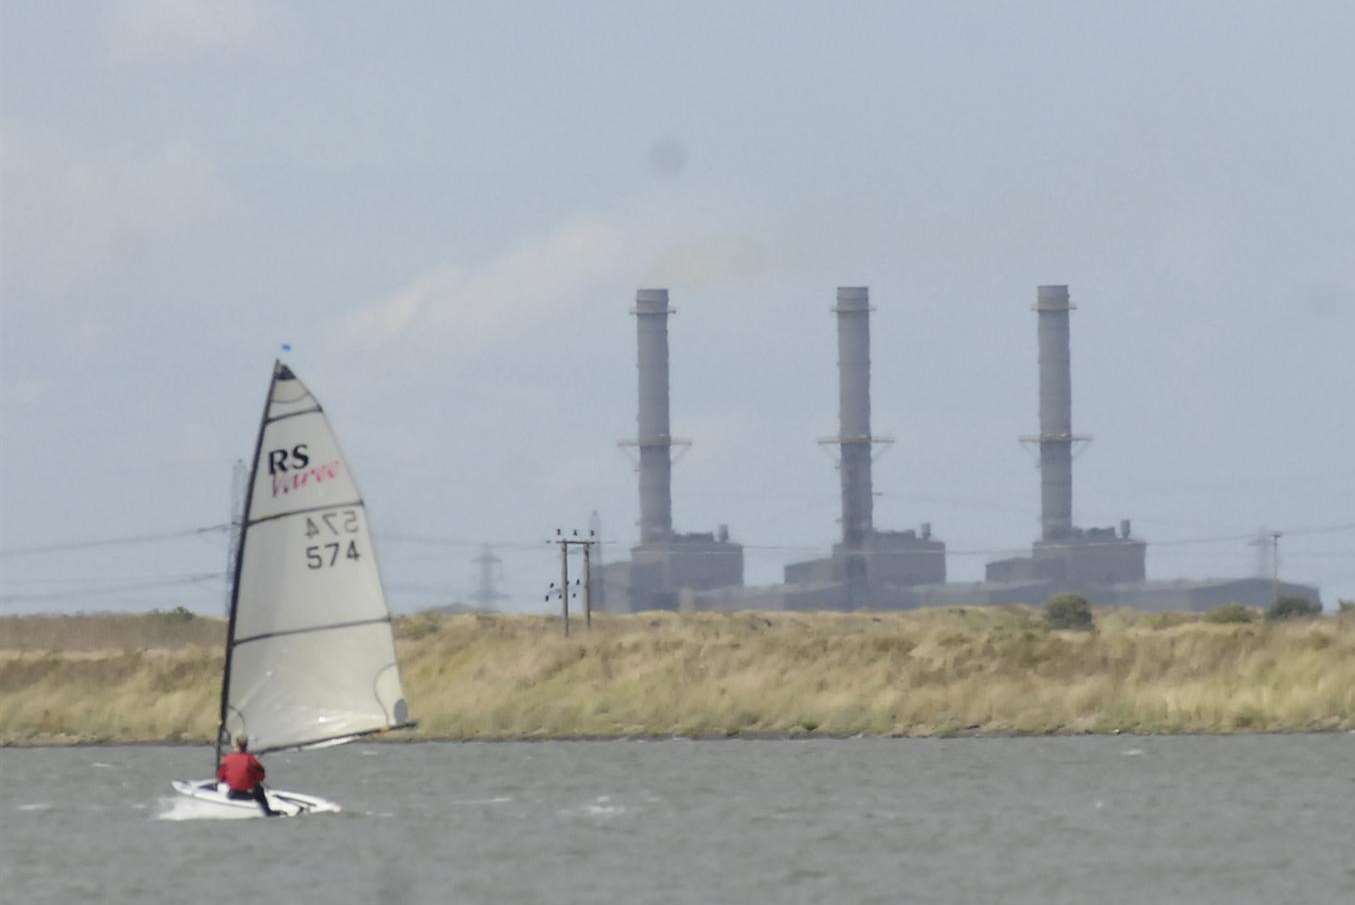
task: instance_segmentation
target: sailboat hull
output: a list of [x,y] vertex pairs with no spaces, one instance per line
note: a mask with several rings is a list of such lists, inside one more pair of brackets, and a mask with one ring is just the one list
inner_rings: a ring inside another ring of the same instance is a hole
[[[265,816],[257,803],[249,799],[234,799],[229,797],[224,784],[209,780],[193,782],[172,781],[171,785],[178,794],[202,803],[210,812],[203,815],[224,819],[245,819]],[[301,816],[310,814],[337,813],[342,809],[337,803],[315,796],[280,790],[267,790],[266,795],[270,806],[282,816]]]

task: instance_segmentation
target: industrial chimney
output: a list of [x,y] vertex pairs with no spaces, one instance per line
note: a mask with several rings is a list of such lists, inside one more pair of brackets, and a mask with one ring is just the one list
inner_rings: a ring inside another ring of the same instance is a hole
[[839,380],[839,433],[843,544],[848,547],[859,547],[873,531],[872,442],[870,419],[870,376],[869,291],[867,287],[838,287],[834,311],[837,316]]
[[1042,541],[1054,541],[1072,535],[1072,446],[1076,438],[1072,433],[1069,313],[1072,309],[1067,285],[1043,285],[1038,287],[1035,308],[1038,316],[1040,452]]
[[834,544],[832,558],[789,563],[784,572],[787,585],[817,585],[830,587],[835,599],[822,605],[852,609],[864,607],[893,608],[918,605],[918,596],[905,588],[945,582],[945,544],[932,537],[930,523],[924,524],[921,536],[914,531],[876,530],[873,521],[872,454],[874,444],[889,444],[893,439],[872,434],[870,391],[870,307],[868,287],[837,287],[835,312],[837,323],[839,380],[839,429],[836,436],[819,439],[819,443],[838,447],[842,500],[842,542]]
[[641,544],[653,544],[669,540],[672,535],[671,492],[671,444],[669,410],[668,317],[670,312],[667,289],[643,289],[637,291],[636,304],[638,380],[637,442],[640,460],[639,475]]

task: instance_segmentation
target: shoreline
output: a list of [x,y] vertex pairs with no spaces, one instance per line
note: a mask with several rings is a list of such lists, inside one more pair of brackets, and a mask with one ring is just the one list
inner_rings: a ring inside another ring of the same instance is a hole
[[[1050,631],[1038,609],[1014,606],[952,608],[883,613],[654,613],[596,616],[593,630],[564,638],[552,617],[420,614],[396,620],[397,649],[406,698],[421,727],[376,742],[692,740],[1209,735],[1355,731],[1355,616],[1335,616],[1281,623],[1210,623],[1195,615],[1097,609],[1095,632]],[[225,626],[218,620],[153,615],[0,618],[0,747],[58,747],[136,744],[209,745],[216,731]]]
[[[719,742],[833,741],[930,741],[1026,739],[1126,738],[1135,739],[1162,738],[1233,738],[1250,737],[1355,735],[1355,729],[1331,728],[1256,730],[1156,732],[1113,731],[1107,732],[1085,732],[1059,731],[1044,733],[992,732],[977,730],[947,734],[917,735],[889,735],[806,733],[757,733],[691,736],[655,734],[651,735],[575,735],[520,737],[507,736],[478,738],[421,736],[408,738],[356,739],[348,745],[391,746],[434,744],[451,745],[475,745],[574,743],[598,744],[630,742],[641,743],[674,742],[712,743]],[[157,740],[104,741],[82,740],[67,742],[47,740],[27,741],[0,741],[0,750],[45,750],[166,747],[171,748],[212,748],[211,741]],[[271,752],[269,756],[296,752],[292,750]]]

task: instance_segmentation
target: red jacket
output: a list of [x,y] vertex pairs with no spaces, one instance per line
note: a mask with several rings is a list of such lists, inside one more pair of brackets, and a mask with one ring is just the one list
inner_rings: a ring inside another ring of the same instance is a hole
[[218,770],[217,779],[227,783],[231,790],[239,792],[249,792],[265,779],[265,769],[254,755],[247,752],[232,752],[223,759]]

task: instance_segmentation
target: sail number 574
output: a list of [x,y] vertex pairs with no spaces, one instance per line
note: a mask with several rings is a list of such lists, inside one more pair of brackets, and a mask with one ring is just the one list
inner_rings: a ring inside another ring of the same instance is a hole
[[325,513],[306,519],[306,535],[307,539],[324,538],[335,538],[329,541],[317,543],[306,548],[307,567],[313,570],[336,565],[341,557],[355,562],[361,559],[356,540],[345,536],[358,533],[359,525],[357,511],[352,509]]

